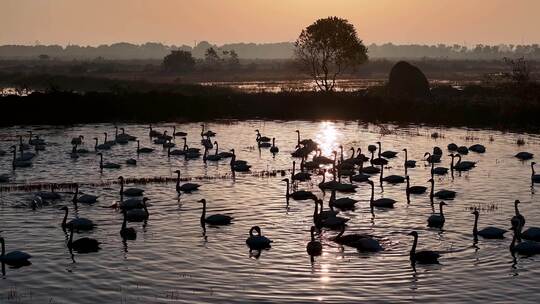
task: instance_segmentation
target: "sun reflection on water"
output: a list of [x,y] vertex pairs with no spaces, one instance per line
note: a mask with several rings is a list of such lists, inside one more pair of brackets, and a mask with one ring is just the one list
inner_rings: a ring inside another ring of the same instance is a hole
[[320,122],[319,131],[315,136],[315,140],[319,145],[323,155],[328,157],[332,157],[332,151],[336,150],[337,151],[342,133],[337,130],[334,122],[326,121]]

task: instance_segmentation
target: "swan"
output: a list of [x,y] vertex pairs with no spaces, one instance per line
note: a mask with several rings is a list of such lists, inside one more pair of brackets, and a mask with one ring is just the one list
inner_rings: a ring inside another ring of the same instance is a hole
[[120,232],[122,239],[129,240],[135,240],[137,235],[136,230],[132,227],[127,227],[127,210],[123,209],[125,210],[122,210],[123,218],[123,220]]
[[126,215],[127,221],[134,222],[139,222],[146,221],[149,217],[149,211],[148,211],[146,202],[150,200],[146,198],[145,197],[142,201],[142,208],[137,208],[129,210],[126,210]]
[[115,143],[117,143],[123,145],[128,143],[129,142],[129,138],[125,135],[127,134],[119,134],[119,129],[116,125],[115,127]]
[[[330,181],[326,182],[326,174],[327,170],[325,168],[322,173],[323,179],[318,185],[321,190],[336,190],[339,183],[335,179]],[[335,175],[334,176],[335,178]]]
[[[246,243],[250,249],[256,250],[267,249],[271,247],[272,240],[262,235],[260,226],[253,226],[249,231],[249,236],[246,240]],[[254,234],[254,232],[257,232],[257,235]]]
[[412,160],[408,160],[408,152],[406,148],[403,149],[403,150],[405,154],[405,158],[404,165],[406,168],[415,168],[416,166],[416,161]]
[[360,162],[358,172],[359,173],[350,177],[351,181],[358,182],[366,182],[368,179],[369,181],[370,176],[363,173],[363,162]]
[[315,225],[318,229],[324,228],[335,229],[340,227],[346,224],[350,220],[345,218],[339,217],[335,215],[333,216],[327,213],[320,213],[318,208],[319,204],[322,208],[322,200],[318,199],[314,199],[315,207],[313,216],[313,220]]
[[418,233],[415,231],[413,231],[408,234],[411,235],[415,238],[414,239],[412,247],[410,251],[410,259],[412,263],[427,264],[439,264],[438,259],[441,255],[438,253],[439,252],[426,250],[422,251],[416,251],[416,249],[418,241]]
[[56,192],[55,191],[57,187],[56,183],[51,186],[51,191],[40,191],[36,193],[36,196],[38,196],[45,200],[58,200],[62,199],[61,195]]
[[72,138],[71,143],[73,145],[82,145],[84,138],[84,136],[82,135],[77,136],[79,137]]
[[126,133],[125,132],[125,128],[121,128],[119,129],[123,132],[117,136],[119,137],[117,138],[123,139],[121,140],[133,141],[137,140],[137,137],[130,135]]
[[105,139],[104,140],[104,144],[110,146],[116,145],[116,140],[112,140],[110,141],[106,140],[108,139],[108,133],[106,132],[104,132]]
[[163,135],[164,134],[160,132],[153,129],[152,125],[150,123],[149,128],[149,137],[158,137]]
[[168,147],[167,150],[167,154],[169,158],[172,155],[177,156],[181,156],[185,154],[185,150],[180,150],[178,149],[172,150],[172,147]]
[[[382,155],[380,149],[380,142],[377,142],[379,146],[378,157],[379,158],[374,158],[374,152],[373,150],[369,151],[371,152],[371,158],[370,163],[373,165],[386,165],[388,164],[388,160],[384,158],[382,158]],[[368,148],[369,150],[369,147]]]
[[[433,154],[429,153],[431,152],[426,152],[424,155],[425,160],[429,163],[440,163],[441,159],[441,155]],[[426,157],[427,155],[427,159]]]
[[195,159],[199,158],[201,156],[200,151],[199,149],[195,148],[189,148],[189,147],[186,143],[184,146],[184,152],[185,150],[184,156],[186,160]]
[[12,150],[13,156],[12,165],[13,169],[18,168],[26,168],[32,166],[32,162],[29,160],[22,160],[17,158],[16,153],[17,153],[16,146],[12,146],[13,152]]
[[521,233],[521,237],[524,239],[534,241],[540,241],[540,228],[538,227],[529,227],[529,228]]
[[264,136],[263,137],[258,129],[254,131],[257,133],[256,141],[260,143],[265,142],[270,142],[271,140],[271,138]]
[[428,223],[428,227],[438,228],[442,228],[444,226],[445,220],[444,214],[443,211],[443,206],[447,204],[443,201],[442,200],[439,204],[439,209],[440,213],[429,216],[427,221]]
[[467,155],[469,150],[468,151],[468,147],[464,146],[460,146],[457,148],[457,152],[460,154]]
[[512,226],[517,226],[519,225],[524,226],[526,222],[525,218],[519,211],[518,205],[521,203],[519,200],[515,200],[514,204],[515,214],[511,219]]
[[177,171],[173,171],[177,174],[176,186],[176,190],[179,195],[183,192],[188,193],[198,190],[201,185],[194,183],[185,183],[181,185],[180,184],[180,174],[181,174],[180,170],[175,170]]
[[233,155],[231,159],[230,165],[232,173],[233,172],[246,172],[250,171],[251,165],[248,165],[246,162],[242,161],[236,161],[236,155]]
[[405,178],[401,176],[395,175],[388,175],[390,176],[383,177],[384,166],[381,165],[380,174],[380,182],[382,183],[383,181],[388,183],[393,184],[403,183],[405,180]]
[[79,157],[79,156],[77,152],[77,145],[74,145],[72,148],[72,149],[70,153],[70,158],[73,159],[78,159]]
[[221,160],[221,156],[218,155],[218,152],[216,148],[215,153],[216,154],[208,154],[208,149],[205,149],[203,156],[203,161],[219,161]]
[[485,153],[486,151],[486,147],[480,144],[474,144],[468,148],[469,150],[478,153]]
[[97,137],[94,138],[95,142],[94,148],[96,151],[101,150],[110,150],[111,148],[112,147],[106,144],[99,144],[98,141],[99,141]]
[[[449,155],[452,157],[451,166],[451,170],[462,171],[466,171],[470,170],[476,166],[476,164],[475,162],[467,161],[462,161],[461,155],[459,154],[455,155],[453,154]],[[458,160],[456,164],[454,164],[454,158],[458,158]]]
[[275,154],[276,153],[280,152],[279,151],[279,149],[275,144],[275,138],[272,138],[272,145],[270,149],[270,152]]
[[9,264],[7,265],[15,266],[28,264],[31,262],[27,261],[33,257],[29,254],[25,252],[21,251],[13,251],[6,253],[5,250],[5,241],[3,237],[0,237],[1,248],[0,261],[2,263]]
[[205,125],[203,124],[201,124],[202,129],[201,134],[201,136],[210,137],[215,137],[217,134],[216,133],[209,130],[205,132]]
[[185,137],[189,134],[188,133],[179,131],[180,132],[176,132],[176,126],[173,126],[173,136],[176,137],[176,136],[181,137]]
[[309,152],[316,150],[318,145],[316,142],[311,139],[306,139],[300,140],[300,132],[299,130],[295,130],[295,131],[297,134],[297,143],[298,145],[302,145],[308,149],[312,151]]
[[298,181],[302,182],[304,181],[311,180],[311,174],[306,172],[303,172],[295,173],[296,163],[297,162],[293,161],[293,165],[291,175],[291,180],[294,181]]
[[68,222],[67,223],[68,211],[68,206],[64,206],[59,209],[65,211],[65,214],[61,224],[61,228],[72,227],[78,230],[85,231],[94,229],[96,227],[96,223],[95,225],[92,220],[85,218],[78,217],[73,219]]
[[478,225],[479,213],[476,207],[472,213],[475,217],[473,230],[473,234],[475,238],[479,235],[480,236],[487,239],[500,239],[504,238],[504,234],[508,231],[507,230],[495,227],[486,227],[480,230],[478,230]]
[[[335,211],[333,208],[333,207],[329,202],[330,209],[328,210],[323,210],[324,208],[323,200],[321,199],[316,199],[316,202],[319,203],[320,207],[320,211],[318,213],[318,217],[322,219],[327,219],[331,217],[336,217],[339,213],[339,211]],[[334,192],[334,196],[335,198],[335,194]]]
[[101,153],[96,154],[99,156],[100,156],[100,169],[117,169],[121,168],[121,166],[120,164],[112,163],[109,162],[105,163],[103,161],[103,154]]
[[99,251],[101,248],[99,247],[100,243],[96,240],[91,238],[84,237],[73,241],[73,236],[75,227],[72,225],[69,226],[70,230],[70,235],[69,240],[67,244],[67,246],[70,250],[74,250],[78,253],[90,253]]
[[364,234],[350,234],[344,235],[345,230],[345,226],[344,225],[340,227],[340,232],[335,237],[331,238],[332,241],[338,244],[342,245],[351,246],[357,242],[361,239],[366,238],[371,236]]
[[[224,151],[222,152],[218,152],[217,155],[218,155],[222,158],[231,158],[233,155],[233,153],[229,151]],[[214,144],[216,148],[216,151],[219,151],[219,146],[217,141],[214,141]]]
[[345,210],[351,210],[355,208],[355,204],[359,202],[359,200],[354,199],[347,197],[336,199],[335,198],[335,191],[332,191],[332,194],[330,200],[330,206],[340,209]]
[[145,190],[137,188],[129,188],[124,190],[124,178],[125,177],[121,176],[117,179],[120,181],[120,196],[123,197],[123,195],[130,196],[128,197],[142,196]]
[[313,162],[317,163],[320,165],[326,165],[334,163],[334,160],[322,155],[322,151],[321,149],[317,149],[315,154],[313,157]]
[[165,144],[164,142],[163,145],[162,145],[164,149],[172,148],[176,146],[176,144],[172,142],[170,141],[172,140],[168,140]]
[[207,217],[206,216],[206,209],[207,203],[205,199],[202,199],[198,201],[203,204],[202,212],[201,217],[201,223],[206,223],[212,225],[229,225],[233,219],[234,218],[228,215],[218,214],[214,214]]
[[453,151],[457,151],[458,147],[455,143],[449,143],[447,147],[448,151],[455,152]]
[[447,200],[450,199],[454,199],[456,195],[456,193],[455,191],[447,190],[443,189],[436,192],[434,192],[435,184],[435,182],[433,178],[432,178],[427,181],[431,183],[431,185],[430,198],[434,198]]
[[533,183],[540,183],[540,174],[536,174],[534,169],[534,165],[537,163],[533,162],[531,164],[532,175],[531,173],[531,179]]
[[349,246],[355,248],[360,251],[372,252],[376,252],[384,250],[380,243],[369,235],[357,234],[353,234],[343,235],[345,230],[345,226],[343,225],[339,234],[333,239],[336,243]]
[[433,179],[434,174],[435,175],[446,175],[448,172],[448,168],[440,167],[434,167],[434,163],[432,161],[431,166],[431,170],[430,172]]
[[533,158],[534,156],[534,154],[527,152],[520,152],[516,154],[515,157],[521,160],[529,160]]
[[132,158],[128,159],[127,158],[126,163],[127,165],[131,165],[136,166],[137,164],[137,160]]
[[75,193],[73,199],[71,200],[75,203],[91,204],[96,203],[98,197],[93,195],[85,194],[79,197],[79,184],[77,183],[75,183]]
[[140,140],[137,140],[137,152],[138,154],[143,153],[151,153],[155,150],[153,148],[149,148],[145,147],[141,148],[140,145]]
[[374,200],[374,185],[373,181],[368,181],[371,187],[371,191],[370,206],[371,208],[375,207],[380,208],[394,208],[394,204],[397,202],[395,200],[387,198],[380,198],[376,200]]
[[432,148],[434,149],[433,150],[432,154],[435,155],[442,156],[443,152],[441,148],[436,146]]
[[130,198],[126,200],[121,201],[118,205],[118,207],[122,210],[142,209],[144,209],[144,205],[149,199],[145,197],[143,198]]
[[295,200],[303,200],[316,199],[316,196],[310,191],[301,190],[290,193],[290,180],[287,178],[283,179],[281,180],[285,182],[286,182],[286,198],[292,198]]
[[517,226],[513,225],[511,229],[515,232],[514,233],[510,247],[510,251],[513,253],[517,253],[521,255],[527,256],[531,256],[540,253],[540,243],[533,241],[522,241],[516,245],[516,240],[521,240],[521,232],[522,224],[518,224]]
[[318,256],[322,254],[322,250],[323,248],[321,242],[315,240],[315,232],[316,228],[315,226],[311,226],[310,231],[310,242],[306,245],[306,249],[307,253],[311,256]]
[[213,145],[211,140],[208,136],[207,138],[202,138],[201,141],[202,146],[206,149],[213,149]]
[[369,158],[365,156],[367,155],[362,154],[362,150],[361,148],[357,148],[357,152],[356,157],[359,161],[364,162],[370,161],[369,160]]
[[387,158],[394,158],[399,153],[397,152],[391,151],[387,151],[381,152],[381,142],[377,142],[377,143],[379,147],[379,157],[381,156]]
[[291,156],[294,157],[303,158],[308,156],[312,151],[311,149],[305,146],[303,147],[297,146],[297,149],[291,153]]
[[406,181],[406,193],[409,194],[422,194],[426,192],[427,188],[428,187],[422,186],[410,186],[410,178],[408,175],[405,177]]

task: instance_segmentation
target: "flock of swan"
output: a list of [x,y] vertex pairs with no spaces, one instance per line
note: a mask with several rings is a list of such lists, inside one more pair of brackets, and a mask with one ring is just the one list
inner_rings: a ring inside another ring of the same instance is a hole
[[[297,144],[291,155],[293,159],[291,175],[283,179],[286,200],[313,202],[313,224],[310,230],[310,240],[306,246],[307,253],[313,257],[323,254],[323,246],[320,239],[322,230],[340,231],[330,241],[366,252],[377,252],[385,250],[376,235],[346,233],[348,219],[339,215],[342,210],[355,210],[358,200],[348,197],[336,198],[336,192],[351,193],[356,191],[357,183],[367,183],[372,187],[369,203],[370,211],[373,215],[379,209],[394,208],[396,203],[392,198],[375,198],[375,183],[403,184],[407,200],[413,195],[428,195],[432,205],[438,205],[440,211],[429,216],[426,221],[428,227],[441,228],[445,225],[444,207],[458,195],[455,191],[436,188],[435,176],[451,174],[455,171],[473,171],[477,163],[461,159],[470,152],[485,153],[487,148],[479,144],[468,147],[451,143],[446,147],[451,158],[449,167],[439,166],[444,151],[438,147],[425,153],[423,161],[430,163],[429,186],[413,185],[407,171],[416,168],[416,161],[409,159],[407,150],[403,148],[405,175],[384,175],[384,169],[400,152],[383,150],[381,141],[369,146],[365,155],[360,148],[351,148],[351,155],[345,159],[342,145],[328,157],[323,155],[317,142],[311,139],[302,139],[297,129]],[[204,162],[214,162],[229,159],[231,172],[249,172],[251,168],[247,161],[237,159],[234,148],[228,151],[219,151],[218,141],[212,140],[216,133],[201,127],[201,147],[189,147],[186,138],[188,134],[174,129],[171,135],[149,127],[149,136],[155,144],[167,150],[168,157],[183,157],[188,160],[202,158]],[[102,143],[95,137],[93,149],[84,148],[84,135],[71,139],[72,147],[67,155],[74,160],[82,154],[94,153],[99,156],[99,170],[112,170],[120,168],[124,165],[135,166],[138,162],[132,158],[125,160],[125,164],[107,162],[102,152],[113,149],[115,145],[125,145],[136,141],[136,154],[152,154],[156,148],[142,146],[137,137],[127,134],[124,128],[116,128],[114,139],[110,140],[106,132]],[[124,176],[117,179],[119,200],[113,207],[122,212],[123,218],[119,233],[123,240],[134,240],[137,236],[136,230],[127,224],[131,222],[143,222],[149,219],[149,199],[145,196],[145,189],[132,187],[126,189]],[[514,204],[515,213],[510,222],[513,235],[509,250],[514,254],[531,255],[540,254],[540,227],[529,227],[523,232],[526,222],[525,218],[519,211],[519,199]],[[91,219],[80,217],[70,218],[68,206],[64,206],[59,209],[65,213],[59,227],[70,233],[66,247],[78,253],[91,253],[100,250],[100,242],[90,237],[74,238],[77,232],[94,230],[96,225]],[[11,146],[13,170],[32,166],[32,161],[38,155],[30,150],[44,150],[47,144],[45,140],[29,132],[28,140],[19,135],[18,144]],[[436,264],[443,253],[430,250],[417,250],[420,236],[417,231],[411,231],[412,241],[409,257],[412,264]],[[208,202],[201,198],[201,225],[219,226],[232,224],[235,220],[233,216],[219,213],[207,214]],[[30,265],[31,254],[21,251],[6,252],[4,238],[0,237],[1,249],[0,262],[15,266]],[[489,239],[503,239],[508,230],[498,227],[478,228],[479,212],[474,209],[474,225],[471,229],[475,242],[479,237]],[[250,250],[261,250],[270,248],[273,240],[263,235],[261,227],[253,226],[248,232],[246,243]],[[49,202],[62,199],[62,195],[53,188],[49,191],[37,191],[30,207],[34,209]],[[304,182],[309,182],[322,175],[318,186],[321,191],[328,191],[332,193],[327,204],[329,208],[324,209],[324,201],[311,191],[299,189]],[[280,152],[274,138],[264,136],[256,129],[256,142],[259,148],[268,148],[274,155]],[[201,185],[195,183],[181,182],[181,171],[176,170],[176,190],[179,195],[198,191]],[[72,204],[95,204],[98,200],[98,195],[80,194],[76,184]],[[534,155],[528,152],[520,152],[514,156],[521,161],[533,160]],[[535,162],[531,162],[531,183],[540,183],[540,175],[535,172]],[[180,136],[184,142],[181,149],[175,149],[176,145],[172,140]],[[10,182],[11,174],[1,174],[0,183]],[[6,151],[0,150],[0,156],[7,155]],[[326,180],[328,172],[332,179]]]

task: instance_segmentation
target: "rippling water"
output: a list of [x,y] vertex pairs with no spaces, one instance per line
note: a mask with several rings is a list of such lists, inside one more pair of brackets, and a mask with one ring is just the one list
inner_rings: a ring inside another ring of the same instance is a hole
[[[261,177],[254,174],[238,174],[231,178],[227,161],[204,164],[201,159],[187,161],[180,157],[166,158],[166,151],[151,142],[146,125],[125,125],[127,132],[140,138],[143,146],[157,148],[154,153],[137,157],[135,144],[117,145],[104,153],[105,160],[121,163],[132,157],[138,160],[136,168],[124,165],[118,170],[106,170],[100,175],[97,155],[91,154],[73,161],[69,156],[71,138],[83,134],[86,139],[86,147],[92,148],[92,138],[115,130],[111,124],[66,127],[35,126],[31,128],[14,127],[0,130],[0,149],[5,150],[17,141],[16,135],[31,129],[48,142],[46,150],[40,152],[31,168],[12,170],[10,154],[0,158],[0,174],[10,174],[12,184],[77,182],[84,184],[115,181],[120,174],[126,177],[174,177],[174,171],[180,168],[184,177],[222,177],[199,181],[202,190],[177,198],[174,183],[140,185],[152,201],[148,223],[128,223],[138,231],[137,240],[123,242],[119,234],[122,214],[107,207],[119,200],[118,185],[99,187],[80,186],[82,192],[99,195],[99,202],[92,206],[79,205],[77,215],[93,219],[99,226],[94,231],[80,234],[75,237],[89,236],[100,241],[102,250],[97,253],[71,255],[66,246],[66,236],[59,225],[64,214],[57,207],[68,204],[73,217],[72,193],[62,191],[63,201],[33,211],[26,206],[34,194],[27,192],[0,192],[0,233],[6,240],[7,250],[24,250],[32,255],[32,265],[16,269],[7,267],[0,283],[0,303],[95,303],[99,301],[130,303],[197,302],[361,302],[431,302],[437,299],[451,302],[500,301],[536,302],[540,288],[537,282],[540,270],[538,257],[512,259],[508,249],[511,233],[503,240],[481,240],[474,246],[471,234],[473,219],[469,207],[481,206],[480,227],[493,225],[508,229],[515,199],[522,200],[521,211],[527,219],[527,226],[540,226],[540,211],[535,191],[530,182],[530,162],[519,162],[513,155],[524,150],[540,155],[539,138],[535,135],[520,135],[487,130],[433,129],[417,126],[400,127],[392,125],[377,126],[355,122],[281,122],[249,121],[209,123],[208,127],[216,132],[221,150],[235,148],[239,159],[248,160],[254,171],[290,169],[292,159],[290,155],[296,143],[296,129],[301,129],[303,138],[311,138],[320,143],[324,154],[329,155],[342,143],[346,150],[352,146],[365,148],[380,139],[385,150],[409,149],[409,158],[419,161],[417,167],[408,171],[413,185],[428,185],[429,167],[419,159],[436,145],[444,149],[450,141],[460,145],[485,144],[486,154],[469,153],[464,159],[478,161],[477,167],[470,172],[437,178],[437,187],[455,190],[459,196],[445,208],[446,222],[444,230],[426,228],[426,219],[434,211],[427,195],[413,196],[407,205],[403,184],[376,186],[375,197],[389,197],[398,201],[395,209],[387,211],[377,210],[373,218],[369,211],[370,186],[360,183],[356,193],[346,195],[360,200],[355,211],[341,212],[350,219],[348,231],[371,233],[381,238],[385,251],[373,254],[360,253],[349,247],[341,248],[328,239],[336,233],[324,230],[320,238],[324,246],[324,254],[311,261],[305,250],[312,221],[313,203],[291,201],[288,209],[284,196],[285,187],[280,176]],[[414,229],[420,231],[419,247],[442,251],[441,265],[411,267],[408,255],[412,239],[406,234]],[[199,223],[201,204],[197,202],[202,197],[208,201],[209,213],[226,213],[234,216],[234,225],[220,228],[207,227],[205,236]],[[271,249],[251,254],[244,242],[252,225],[261,225],[264,234],[275,241]],[[267,150],[256,149],[254,129],[260,129],[263,135],[275,137],[281,152],[274,157]],[[200,147],[200,124],[177,124],[178,129],[189,132],[188,144]],[[396,159],[391,160],[385,174],[403,174],[403,156],[401,152]],[[310,183],[301,183],[299,188],[315,191],[327,204],[329,196],[318,189],[319,176]],[[155,125],[156,129],[173,131],[171,122]],[[515,144],[518,137],[523,137],[528,145],[519,147]],[[442,165],[449,167],[450,160],[445,152]],[[439,132],[439,138],[431,138],[430,133]]]

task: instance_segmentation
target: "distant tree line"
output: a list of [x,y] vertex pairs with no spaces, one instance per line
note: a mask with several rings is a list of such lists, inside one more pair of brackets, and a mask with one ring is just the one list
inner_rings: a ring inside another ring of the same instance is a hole
[[212,71],[224,69],[227,70],[235,70],[241,68],[239,57],[235,50],[220,50],[210,47],[205,51],[203,60],[194,58],[191,52],[183,50],[173,50],[171,53],[164,57],[162,65],[163,69],[169,72],[174,72],[178,73],[187,72],[191,72],[196,69],[208,71]]
[[[290,59],[294,57],[295,46],[292,42],[258,44],[250,43],[242,43],[226,44],[218,46],[202,40],[194,47],[183,45],[178,46],[159,43],[147,43],[138,45],[129,43],[117,43],[109,45],[89,46],[68,45],[64,47],[59,45],[36,45],[32,46],[18,45],[6,45],[0,46],[0,59],[40,59],[44,60],[67,59],[90,59],[101,58],[113,60],[126,59],[162,59],[173,51],[179,50],[190,52],[194,58],[205,59],[206,51],[211,48],[220,52],[234,50],[238,57],[244,59]],[[402,45],[389,43],[379,45],[375,44],[367,45],[369,57],[374,59],[381,58],[406,58],[410,59],[433,58],[468,60],[486,60],[507,58],[525,58],[529,60],[540,60],[540,48],[539,44],[523,45],[514,45],[510,44],[498,45],[477,45],[470,47],[459,45],[448,45],[444,44],[432,45],[422,45],[418,44]]]

